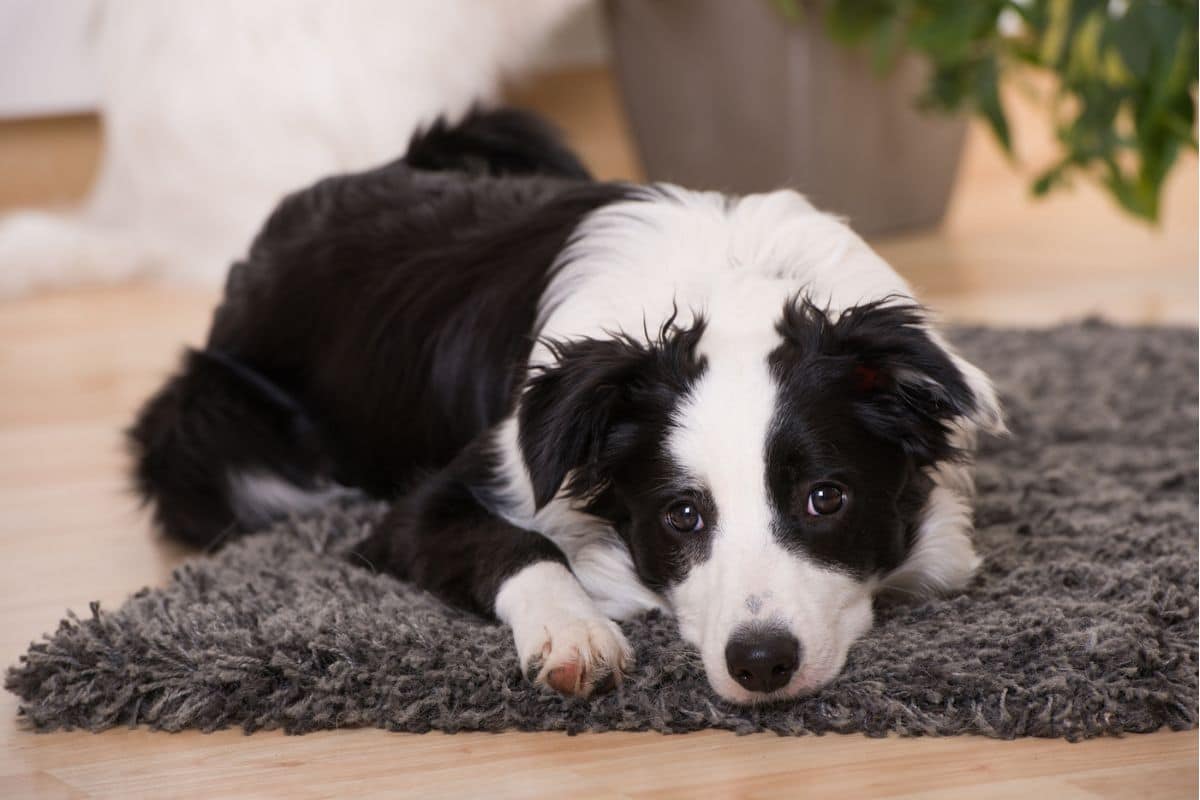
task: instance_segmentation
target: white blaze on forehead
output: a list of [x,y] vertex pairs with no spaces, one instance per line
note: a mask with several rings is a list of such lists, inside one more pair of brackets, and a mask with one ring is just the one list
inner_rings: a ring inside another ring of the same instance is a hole
[[759,560],[769,560],[782,554],[772,534],[773,511],[767,494],[766,449],[776,410],[778,388],[768,362],[769,355],[782,342],[775,326],[787,297],[787,287],[775,281],[758,278],[731,282],[727,291],[713,298],[706,310],[707,326],[699,342],[698,353],[705,361],[705,370],[676,410],[666,445],[677,466],[711,495],[719,516],[712,540],[712,557],[723,561],[729,570],[747,573],[737,579],[750,581],[766,567]]
[[710,311],[709,324],[700,341],[699,354],[706,360],[703,374],[673,414],[674,427],[666,444],[678,467],[711,493],[719,510],[722,531],[732,526],[747,532],[738,536],[742,545],[750,545],[756,538],[762,544],[769,540],[770,515],[766,492],[765,469],[766,444],[775,409],[777,392],[766,358],[778,339],[768,322],[765,333],[748,325],[727,326],[721,310]]
[[731,614],[746,614],[739,597],[768,590],[772,563],[786,555],[772,537],[772,511],[766,485],[766,447],[775,411],[777,390],[766,358],[779,341],[770,321],[751,314],[733,314],[735,303],[725,299],[720,307],[710,309],[709,325],[700,341],[700,351],[706,360],[706,370],[677,409],[666,445],[675,463],[696,485],[709,493],[718,517],[709,529],[710,547],[708,559],[694,568],[673,596],[685,637],[700,645],[728,636]]
[[699,647],[710,682],[723,696],[749,703],[757,699],[728,676],[723,650],[736,629],[750,622],[778,626],[795,635],[803,649],[802,664],[784,694],[823,685],[840,671],[849,646],[871,623],[871,587],[784,546],[775,536],[776,510],[769,497],[766,454],[777,408],[778,386],[768,362],[769,353],[781,343],[774,325],[783,300],[769,282],[743,285],[709,307],[709,323],[698,348],[707,361],[706,370],[676,411],[667,446],[678,466],[711,495],[717,517],[709,532],[711,543],[708,558],[695,566],[669,594],[684,637]]

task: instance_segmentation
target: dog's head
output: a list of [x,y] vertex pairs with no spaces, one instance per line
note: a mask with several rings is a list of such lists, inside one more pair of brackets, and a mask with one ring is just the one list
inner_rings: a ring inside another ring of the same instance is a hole
[[562,491],[611,524],[627,544],[640,579],[670,601],[684,637],[699,647],[711,686],[724,698],[744,703],[794,696],[824,685],[839,673],[851,644],[871,626],[873,595],[881,578],[899,568],[909,555],[932,488],[928,468],[956,458],[956,426],[980,412],[978,399],[958,363],[928,332],[919,309],[905,302],[880,301],[830,315],[802,298],[786,302],[766,328],[770,337],[696,317],[683,326],[669,321],[656,336],[582,339],[553,347],[553,363],[535,373],[521,402],[521,442],[539,508]]

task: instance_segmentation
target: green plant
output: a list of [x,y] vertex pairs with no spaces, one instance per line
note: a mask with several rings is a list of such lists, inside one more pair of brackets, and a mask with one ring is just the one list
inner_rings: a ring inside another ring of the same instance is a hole
[[[1197,0],[828,0],[823,4],[828,31],[840,42],[869,45],[876,68],[885,72],[905,48],[927,57],[933,72],[920,102],[944,110],[972,109],[982,115],[1007,153],[1013,153],[1009,126],[998,85],[1012,66],[1021,65],[1054,73],[1058,81],[1049,111],[1061,149],[1060,157],[1037,177],[1032,188],[1040,196],[1079,172],[1099,179],[1125,209],[1148,220],[1158,220],[1162,184],[1183,147],[1196,148],[1195,97],[1197,82]],[[793,18],[802,14],[801,0],[776,0],[783,11]]]

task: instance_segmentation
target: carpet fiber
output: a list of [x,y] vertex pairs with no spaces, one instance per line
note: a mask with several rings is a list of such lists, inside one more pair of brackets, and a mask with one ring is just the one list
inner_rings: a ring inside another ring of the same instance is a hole
[[166,588],[142,590],[118,610],[65,620],[8,672],[5,686],[23,699],[20,714],[38,730],[144,724],[161,729],[276,728],[297,732],[344,726],[378,726],[398,731],[519,729],[687,731],[709,727],[782,733],[843,732],[1084,738],[1104,734],[1195,726],[1197,704],[1197,331],[1123,328],[1090,323],[1039,332],[957,330],[953,340],[996,378],[1006,403],[1012,438],[984,442],[978,465],[977,539],[986,564],[967,592],[957,597],[879,609],[877,627],[853,648],[843,676],[816,696],[773,707],[742,709],[722,703],[709,691],[695,654],[678,640],[671,620],[654,614],[625,625],[639,663],[621,690],[585,702],[538,691],[520,676],[508,630],[458,614],[399,582],[347,565],[335,556],[379,518],[379,506],[344,507],[284,525],[183,565]]

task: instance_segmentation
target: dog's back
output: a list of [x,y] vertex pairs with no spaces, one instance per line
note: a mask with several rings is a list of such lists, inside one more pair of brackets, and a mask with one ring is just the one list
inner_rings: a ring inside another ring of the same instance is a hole
[[186,353],[182,368],[145,406],[128,434],[135,456],[136,485],[167,534],[204,547],[230,533],[253,529],[280,513],[313,507],[350,488],[389,497],[423,472],[439,468],[509,410],[516,388],[514,379],[528,355],[534,314],[551,265],[583,214],[621,195],[623,187],[592,183],[580,162],[537,120],[515,111],[474,112],[455,127],[440,123],[414,139],[405,158],[370,172],[330,178],[285,199],[264,226],[246,259],[233,267],[205,349]]

